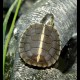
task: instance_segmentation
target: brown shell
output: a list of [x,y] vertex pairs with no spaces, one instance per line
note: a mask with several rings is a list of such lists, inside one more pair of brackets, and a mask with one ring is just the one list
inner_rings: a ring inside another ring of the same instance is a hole
[[[60,54],[60,42],[59,35],[56,29],[54,29],[54,27],[48,25],[40,24],[35,24],[31,25],[29,28],[28,27],[22,35],[19,43],[19,48],[20,56],[24,61],[26,63],[30,65],[41,67],[48,67],[55,63],[58,59]],[[43,29],[45,27],[44,31],[43,33]],[[42,38],[40,37],[43,36]]]

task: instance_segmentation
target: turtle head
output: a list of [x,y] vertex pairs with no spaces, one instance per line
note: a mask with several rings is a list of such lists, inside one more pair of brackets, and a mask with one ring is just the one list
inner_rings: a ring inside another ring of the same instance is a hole
[[41,23],[48,25],[54,26],[54,18],[53,14],[46,14],[45,16],[41,21]]

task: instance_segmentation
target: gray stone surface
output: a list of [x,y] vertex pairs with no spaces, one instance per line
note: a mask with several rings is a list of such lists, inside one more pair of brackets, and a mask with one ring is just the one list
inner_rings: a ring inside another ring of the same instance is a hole
[[68,0],[70,1],[64,0],[66,1],[58,0],[55,1],[51,0],[47,0],[49,1],[43,0],[45,1],[40,1],[36,2],[36,3],[33,8],[32,8],[25,13],[25,14],[21,16],[16,25],[16,33],[13,34],[18,34],[19,39],[23,31],[32,24],[35,23],[40,23],[40,22],[45,15],[49,13],[52,13],[54,16],[54,22],[55,26],[54,26],[58,31],[60,35],[61,43],[62,48],[70,38],[71,38],[72,34],[76,32],[77,28],[77,13],[76,0],[75,1],[73,0]]
[[[13,66],[11,76],[11,80],[76,80],[77,78],[77,65],[76,61],[75,63],[71,69],[70,70],[70,71],[64,74],[62,73],[58,70],[54,68],[43,70],[39,70],[31,68],[28,68],[30,67],[24,65],[24,64],[21,60],[20,55],[19,57],[18,46],[21,35],[28,26],[29,28],[29,25],[35,23],[39,23],[45,15],[45,14],[50,13],[52,13],[54,16],[54,22],[55,26],[54,26],[58,31],[60,35],[61,44],[61,48],[63,48],[69,39],[71,38],[72,34],[76,32],[77,26],[77,0],[38,0],[33,7],[20,17],[15,26],[14,32],[14,36],[16,36],[17,40],[16,44],[14,44],[14,41],[13,42],[14,45],[12,47],[11,44],[12,44],[12,42],[9,46],[10,48],[11,45],[11,47],[10,49],[9,47],[9,52],[11,52],[16,45],[16,49],[14,49],[15,57]],[[12,37],[12,41],[14,38],[15,37]]]
[[17,61],[15,61],[14,71],[12,76],[11,80],[77,80],[77,63],[74,64],[70,70],[70,71],[64,74],[62,73],[58,70],[54,68],[43,70],[39,70],[31,68],[28,67],[23,64],[19,58]]

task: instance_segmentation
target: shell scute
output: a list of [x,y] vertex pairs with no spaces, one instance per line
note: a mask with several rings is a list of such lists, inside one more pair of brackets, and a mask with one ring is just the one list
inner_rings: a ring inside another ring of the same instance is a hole
[[48,67],[55,63],[58,59],[60,54],[60,41],[58,32],[51,26],[40,24],[34,24],[32,25],[26,30],[25,31],[22,35],[19,43],[19,48],[20,56],[24,61],[26,63],[30,65],[41,67]]

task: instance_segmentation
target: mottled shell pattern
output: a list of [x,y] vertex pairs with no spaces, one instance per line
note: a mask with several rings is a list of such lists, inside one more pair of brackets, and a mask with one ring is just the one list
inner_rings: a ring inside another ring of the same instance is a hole
[[19,44],[19,50],[20,56],[23,60],[24,62],[30,65],[36,66],[39,67],[48,67],[55,63],[58,59],[60,54],[60,47],[61,49],[59,35],[56,29],[52,26],[47,25],[40,23],[41,24],[36,23],[32,25],[30,25],[30,27],[25,30],[21,37]]

